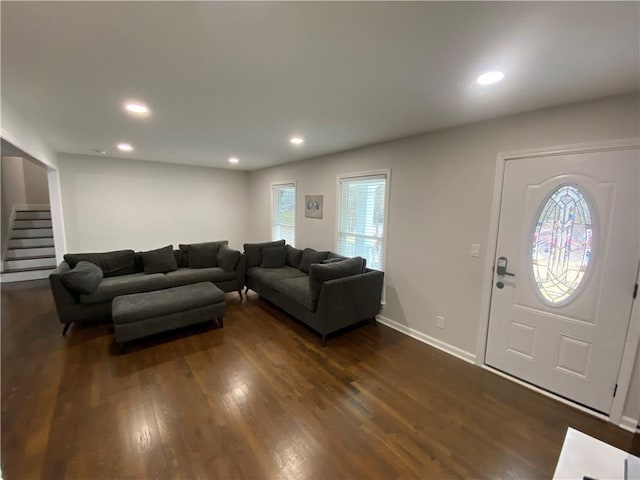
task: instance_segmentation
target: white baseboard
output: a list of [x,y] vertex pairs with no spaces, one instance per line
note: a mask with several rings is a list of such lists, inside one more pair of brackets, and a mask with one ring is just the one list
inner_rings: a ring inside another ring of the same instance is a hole
[[638,426],[638,419],[634,419],[630,417],[626,416],[623,416],[619,425],[622,428],[635,434],[639,427]]
[[475,364],[475,355],[471,353],[454,346],[407,326],[390,319],[381,315],[377,315],[377,319],[380,323],[409,336],[419,341],[427,344],[465,361],[472,364]]

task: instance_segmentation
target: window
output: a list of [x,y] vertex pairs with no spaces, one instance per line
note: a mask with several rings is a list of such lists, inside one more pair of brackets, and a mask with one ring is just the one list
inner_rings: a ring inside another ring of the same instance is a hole
[[337,234],[337,253],[346,256],[360,256],[367,259],[367,267],[384,271],[385,238],[386,232],[387,213],[386,203],[388,195],[388,187],[389,171],[377,173],[339,177],[339,204]]
[[276,240],[285,239],[288,244],[295,245],[295,231],[296,189],[294,183],[272,185],[272,240]]
[[577,187],[572,185],[562,185],[553,192],[543,206],[536,221],[532,242],[531,261],[535,281],[541,295],[550,305],[563,305],[572,299],[583,281],[592,253],[593,230],[590,209],[585,197]]

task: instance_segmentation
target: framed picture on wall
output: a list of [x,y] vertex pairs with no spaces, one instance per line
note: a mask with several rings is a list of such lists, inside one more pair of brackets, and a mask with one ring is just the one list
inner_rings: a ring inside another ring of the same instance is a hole
[[310,218],[323,219],[323,195],[305,195],[305,217]]

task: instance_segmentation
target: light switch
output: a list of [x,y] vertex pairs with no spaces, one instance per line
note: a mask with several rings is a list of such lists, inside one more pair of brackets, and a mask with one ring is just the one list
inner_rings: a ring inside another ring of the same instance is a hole
[[470,256],[473,257],[479,257],[480,253],[480,245],[478,244],[472,244],[470,250]]

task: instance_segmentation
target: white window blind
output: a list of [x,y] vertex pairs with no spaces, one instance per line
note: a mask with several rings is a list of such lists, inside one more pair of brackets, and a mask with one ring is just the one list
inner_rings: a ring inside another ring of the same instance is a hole
[[295,184],[291,183],[287,184],[272,185],[272,240],[276,240],[285,239],[287,243],[293,246],[295,245],[295,201],[296,195],[295,188]]
[[346,256],[360,256],[367,259],[367,267],[380,270],[384,268],[385,223],[387,219],[386,202],[388,174],[379,174],[339,178],[339,201],[337,250],[339,254]]

